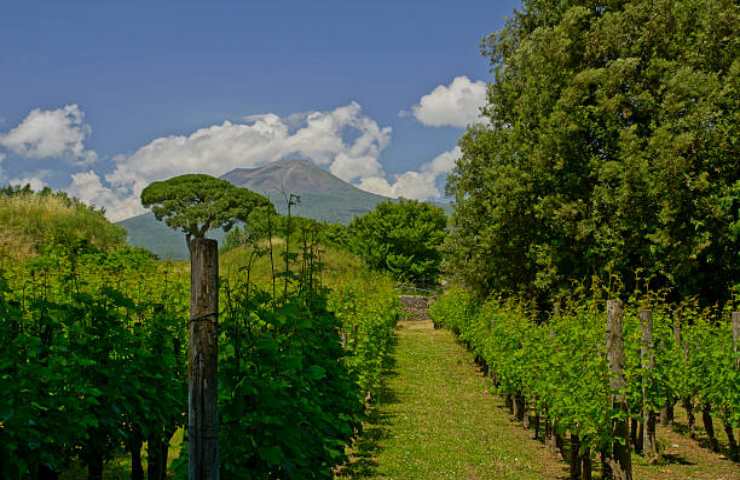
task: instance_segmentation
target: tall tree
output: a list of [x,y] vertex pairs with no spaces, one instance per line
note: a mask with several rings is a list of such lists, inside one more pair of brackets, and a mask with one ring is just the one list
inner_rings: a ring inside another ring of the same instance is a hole
[[141,199],[144,207],[150,207],[158,220],[163,220],[171,228],[183,230],[191,255],[191,298],[189,328],[188,428],[189,470],[189,480],[219,480],[217,388],[218,326],[218,246],[217,241],[204,237],[210,229],[221,228],[228,232],[237,221],[246,221],[250,212],[256,207],[270,204],[266,198],[246,189],[236,187],[226,181],[202,174],[187,174],[151,184],[142,192]]
[[484,53],[490,57],[495,75],[484,111],[488,124],[471,127],[460,141],[463,154],[448,185],[457,202],[448,249],[451,268],[484,296],[492,290],[524,292],[544,303],[551,294],[592,276],[618,277],[627,291],[648,283],[651,288],[670,287],[676,297],[697,295],[707,303],[727,300],[740,271],[737,229],[739,196],[738,127],[740,62],[739,10],[732,0],[641,0],[625,1],[527,0],[503,29],[484,40]]
[[446,215],[442,209],[431,204],[402,198],[399,202],[389,201],[377,205],[374,210],[363,216],[355,218],[349,227],[351,249],[373,269],[390,271],[397,279],[418,284],[432,284],[436,282],[440,267],[441,259],[440,246],[444,238],[447,220]]

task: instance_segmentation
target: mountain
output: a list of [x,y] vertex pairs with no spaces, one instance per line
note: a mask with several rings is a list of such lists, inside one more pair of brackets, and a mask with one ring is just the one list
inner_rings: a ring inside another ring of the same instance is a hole
[[292,193],[300,196],[300,201],[291,211],[296,215],[334,223],[347,224],[355,217],[371,210],[379,203],[389,198],[364,191],[342,180],[317,166],[310,160],[299,158],[281,160],[258,168],[237,168],[220,177],[238,186],[244,187],[268,196],[280,213],[287,213],[286,194]]
[[[253,168],[237,168],[220,177],[238,186],[244,187],[268,196],[279,212],[283,214],[287,212],[286,194],[292,193],[300,196],[300,202],[292,208],[292,214],[328,222],[347,224],[356,216],[361,215],[371,210],[379,203],[389,198],[363,191],[315,165],[309,160],[301,158],[287,158],[261,167]],[[149,213],[124,220],[118,223],[128,231],[128,240],[131,244],[143,247],[164,258],[185,259],[188,255],[183,233],[170,229],[162,222],[157,221],[153,214]],[[209,232],[209,237],[222,241],[225,235],[221,230]]]

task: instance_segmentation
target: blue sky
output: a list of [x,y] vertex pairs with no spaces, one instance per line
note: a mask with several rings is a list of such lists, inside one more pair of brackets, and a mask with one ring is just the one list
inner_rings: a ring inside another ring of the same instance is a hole
[[[454,108],[470,109],[473,97],[480,99],[480,82],[490,80],[488,61],[479,54],[479,42],[484,35],[499,29],[519,2],[349,1],[196,2],[92,1],[71,0],[62,2],[19,1],[5,6],[0,23],[0,181],[31,179],[64,189],[113,211],[118,203],[129,202],[116,216],[138,213],[132,197],[144,182],[166,174],[203,169],[208,173],[219,174],[215,169],[232,167],[243,152],[245,167],[272,161],[294,148],[313,157],[318,164],[367,189],[390,195],[433,197],[429,179],[439,186],[455,154],[453,150],[466,121]],[[221,164],[218,155],[235,156]],[[162,168],[149,168],[160,161]]]

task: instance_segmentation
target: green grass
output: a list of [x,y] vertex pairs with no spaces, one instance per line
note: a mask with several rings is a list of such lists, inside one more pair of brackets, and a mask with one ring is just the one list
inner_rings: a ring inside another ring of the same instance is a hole
[[434,330],[430,321],[406,321],[399,324],[394,367],[387,373],[385,389],[355,450],[353,461],[340,476],[345,478],[416,479],[524,480],[562,477],[566,466],[538,442],[530,439],[530,433],[511,422],[502,402],[488,392],[488,382],[474,367],[471,356],[447,330]]
[[109,223],[101,213],[90,209],[81,203],[50,194],[46,195],[30,193],[24,193],[11,196],[0,195],[0,263],[23,260],[36,254],[38,249],[53,242],[79,240],[86,240],[100,248],[107,249],[123,245],[125,240],[125,231],[120,227]]
[[[471,354],[446,330],[434,330],[430,321],[402,321],[398,328],[394,363],[386,373],[384,387],[352,452],[352,461],[337,474],[338,479],[447,479],[490,480],[568,479],[568,467],[557,455],[549,451],[542,443],[531,438],[532,433],[513,421],[500,398],[489,393],[490,380],[483,377],[474,364]],[[703,446],[703,430],[698,426],[700,441],[695,441],[668,428],[658,427],[658,440],[665,455],[661,463],[649,466],[638,454],[632,456],[634,478],[645,480],[727,480],[740,479],[740,467],[723,456],[712,452]],[[599,480],[598,459],[594,458],[594,478]],[[684,419],[678,409],[677,431]]]

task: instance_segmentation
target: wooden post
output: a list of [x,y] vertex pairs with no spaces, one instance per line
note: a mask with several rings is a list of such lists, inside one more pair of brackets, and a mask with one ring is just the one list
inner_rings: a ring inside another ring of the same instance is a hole
[[217,365],[218,343],[217,327],[218,309],[218,242],[210,239],[196,238],[191,240],[191,300],[189,330],[188,434],[189,456],[189,480],[219,480],[217,388]]
[[[738,353],[740,338],[740,312],[732,312],[732,323],[733,345],[733,350],[735,358],[735,368],[740,370],[740,357]],[[736,461],[740,458],[740,453],[738,450],[738,445],[734,433],[733,425],[725,420],[724,427],[728,441],[731,458]]]
[[738,356],[738,352],[740,348],[739,344],[740,342],[740,311],[732,312],[732,320],[733,342],[733,347],[735,355],[735,365],[737,369],[740,369],[740,356]]
[[643,435],[643,439],[642,443],[645,459],[651,464],[656,463],[658,459],[658,455],[656,441],[656,414],[653,407],[650,403],[650,391],[653,384],[653,377],[655,366],[655,356],[652,331],[653,331],[653,322],[650,310],[644,309],[639,312],[639,316],[642,329],[641,358],[641,365],[643,373],[642,378],[642,395],[643,427],[642,431]]
[[[694,412],[694,407],[692,395],[688,393],[682,400],[683,406],[687,415],[687,420],[690,438],[693,440],[697,439],[696,432],[696,418]],[[687,340],[682,335],[680,331],[680,318],[679,321],[678,335],[674,330],[674,335],[677,335],[677,341],[683,352],[684,367],[688,367],[689,351],[689,345]]]
[[607,338],[606,343],[608,364],[610,372],[610,406],[612,411],[617,410],[621,411],[622,417],[614,420],[612,426],[612,434],[615,439],[609,461],[614,480],[632,480],[632,474],[630,450],[629,444],[627,414],[628,410],[626,401],[624,367],[625,360],[623,332],[623,303],[619,300],[608,300],[607,305]]

